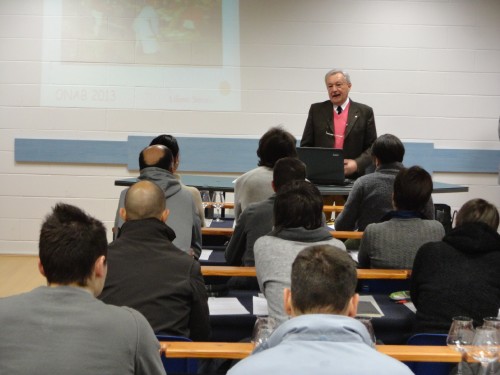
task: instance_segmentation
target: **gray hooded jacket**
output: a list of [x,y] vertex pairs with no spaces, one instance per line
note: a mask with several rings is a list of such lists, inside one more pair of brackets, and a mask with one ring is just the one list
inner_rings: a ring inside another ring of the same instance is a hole
[[[166,198],[166,206],[170,212],[168,219],[168,225],[174,230],[176,237],[173,242],[175,246],[184,251],[189,253],[190,249],[192,248],[197,259],[201,253],[202,244],[201,229],[201,224],[197,209],[193,201],[191,193],[186,189],[182,188],[181,184],[172,173],[161,168],[153,167],[148,167],[141,170],[138,180],[146,180],[154,182],[164,191]],[[124,201],[127,188],[121,194],[115,220],[115,227],[121,227],[123,221],[119,215],[120,208],[124,207]]]

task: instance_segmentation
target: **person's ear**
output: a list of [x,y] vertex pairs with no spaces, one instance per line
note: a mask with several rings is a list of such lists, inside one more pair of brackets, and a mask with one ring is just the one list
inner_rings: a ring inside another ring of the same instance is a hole
[[294,313],[291,298],[291,292],[290,288],[284,288],[283,293],[283,300],[285,313],[290,316],[294,316]]
[[356,315],[359,302],[359,295],[360,294],[356,293],[351,298],[348,304],[347,316],[352,317],[354,318]]
[[106,276],[106,269],[107,267],[106,262],[106,258],[103,254],[102,256],[98,257],[95,262],[94,265],[94,273],[96,278],[102,278]]
[[374,163],[375,167],[379,167],[380,165],[381,164],[379,159],[375,156],[372,158],[374,159]]
[[119,209],[119,214],[120,218],[124,221],[127,221],[126,214],[126,209],[123,207]]
[[276,192],[276,188],[274,180],[271,182],[273,191]]
[[40,259],[38,259],[38,269],[41,275],[45,277],[46,277],[44,269],[42,264],[41,263]]
[[161,221],[166,222],[168,218],[169,214],[169,209],[166,209],[162,212],[161,217]]

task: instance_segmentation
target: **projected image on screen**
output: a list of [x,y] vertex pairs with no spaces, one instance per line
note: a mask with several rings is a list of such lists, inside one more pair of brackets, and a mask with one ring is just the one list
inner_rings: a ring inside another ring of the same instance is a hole
[[229,0],[84,0],[76,2],[46,0],[44,4],[45,15],[44,34],[44,58],[41,94],[42,105],[57,106],[162,109],[240,110],[239,31],[238,2]]

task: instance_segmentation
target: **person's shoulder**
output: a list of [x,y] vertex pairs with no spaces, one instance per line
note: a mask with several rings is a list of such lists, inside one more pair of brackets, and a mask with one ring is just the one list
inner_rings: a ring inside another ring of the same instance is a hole
[[358,102],[351,100],[350,101],[350,106],[354,108],[356,108],[362,110],[369,111],[373,111],[373,108],[368,105],[367,105],[363,103]]

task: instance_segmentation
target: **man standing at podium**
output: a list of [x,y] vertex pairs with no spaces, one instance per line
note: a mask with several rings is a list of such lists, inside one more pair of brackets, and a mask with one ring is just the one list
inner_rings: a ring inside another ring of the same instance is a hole
[[352,101],[348,96],[352,85],[349,74],[343,71],[335,69],[328,72],[325,76],[325,81],[329,100],[311,105],[301,141],[300,147],[330,147],[344,150],[344,171],[347,178],[356,178],[364,174],[367,167],[372,164],[370,152],[370,147],[377,137],[373,109],[366,105]]

